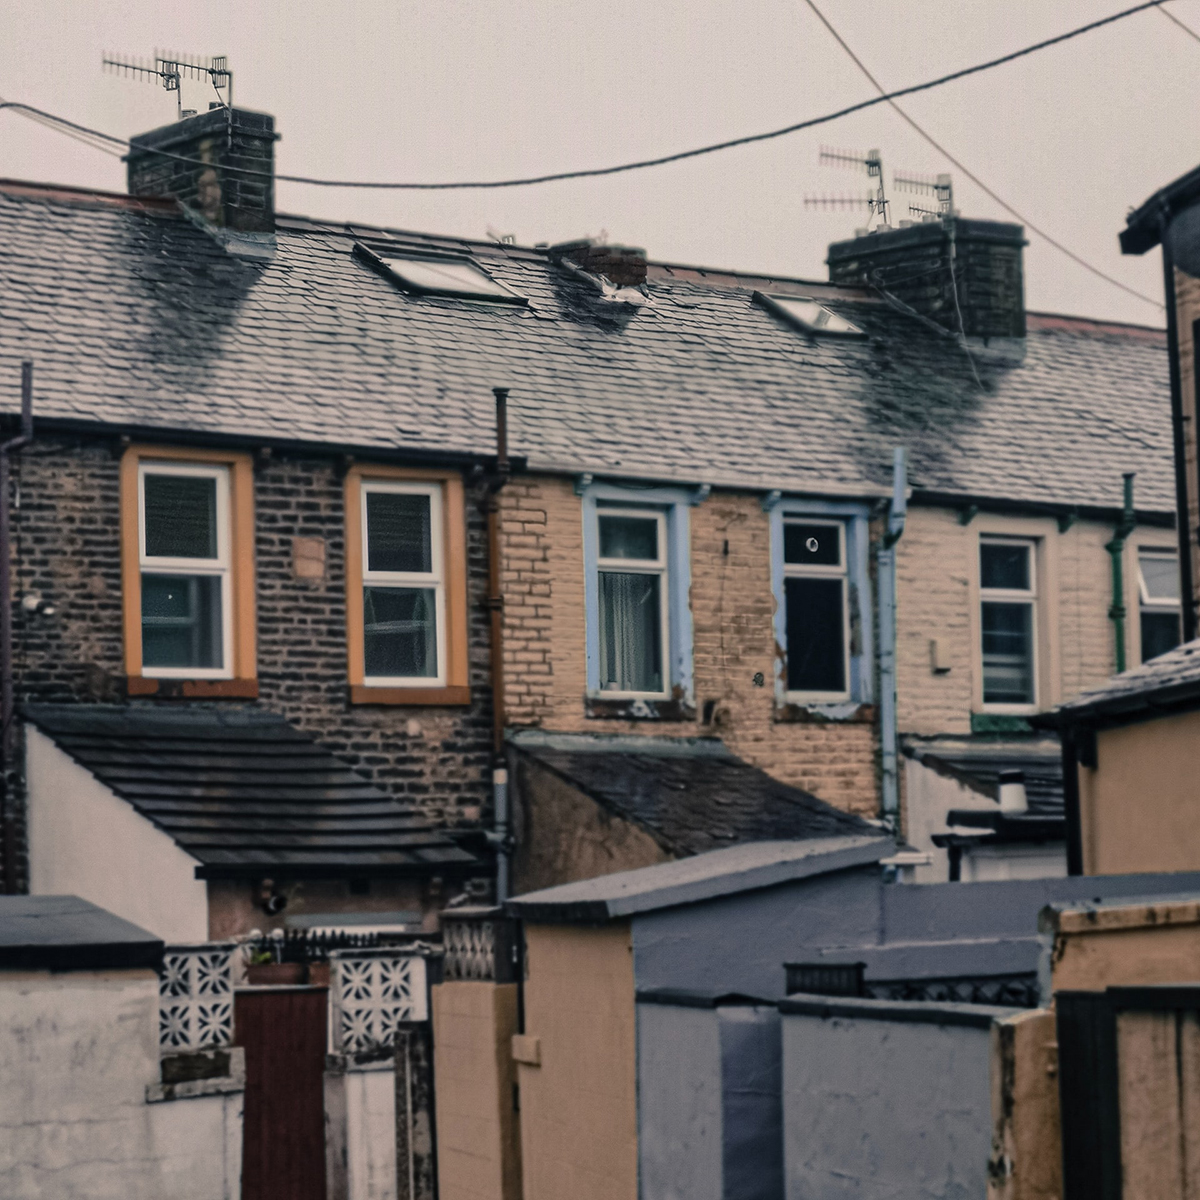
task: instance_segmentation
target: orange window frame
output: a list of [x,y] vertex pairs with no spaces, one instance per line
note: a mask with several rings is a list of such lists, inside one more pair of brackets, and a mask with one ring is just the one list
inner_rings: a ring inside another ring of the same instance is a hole
[[[134,445],[125,450],[120,467],[121,556],[125,661],[128,694],[206,698],[219,697],[252,698],[257,697],[255,579],[255,532],[253,463],[250,454],[228,451]],[[139,473],[142,464],[150,462],[177,463],[228,467],[230,483],[229,505],[233,675],[232,679],[174,679],[146,677],[143,672],[141,595]]]
[[[470,703],[467,598],[467,561],[465,499],[462,478],[458,472],[355,464],[347,472],[344,485],[346,609],[349,692],[351,703],[397,705],[465,705]],[[363,582],[362,484],[378,481],[440,484],[443,514],[446,666],[445,684],[431,687],[413,686],[377,686],[365,684]]]

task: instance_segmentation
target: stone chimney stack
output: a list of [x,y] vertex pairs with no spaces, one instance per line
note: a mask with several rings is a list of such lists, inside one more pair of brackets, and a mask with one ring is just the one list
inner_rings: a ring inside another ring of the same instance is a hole
[[273,116],[218,106],[207,111],[132,138],[127,159],[129,194],[137,196],[171,196],[214,226],[240,233],[268,233],[274,231],[274,178],[273,151],[276,135]]
[[551,246],[550,252],[553,257],[568,260],[583,270],[591,274],[604,276],[617,287],[636,287],[645,283],[647,276],[647,262],[645,249],[598,243],[586,238]]
[[889,293],[909,307],[953,333],[959,333],[959,310],[966,338],[1023,338],[1026,332],[1023,275],[1024,229],[1018,224],[950,217],[886,228],[830,245],[827,260],[831,283],[879,288]]

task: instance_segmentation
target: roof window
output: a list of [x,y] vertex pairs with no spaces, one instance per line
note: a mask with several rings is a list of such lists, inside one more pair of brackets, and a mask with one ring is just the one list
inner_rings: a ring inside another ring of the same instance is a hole
[[379,248],[374,249],[358,244],[354,253],[372,267],[399,285],[406,292],[418,295],[437,295],[512,304],[526,304],[527,300],[494,278],[470,258],[463,256],[432,256]]
[[811,298],[786,295],[772,295],[756,292],[755,296],[767,309],[808,333],[819,336],[866,337],[862,329]]

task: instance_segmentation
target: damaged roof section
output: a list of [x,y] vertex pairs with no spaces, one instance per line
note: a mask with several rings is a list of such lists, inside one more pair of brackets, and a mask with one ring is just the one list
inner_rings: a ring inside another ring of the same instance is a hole
[[276,715],[258,710],[189,709],[186,713],[151,708],[90,705],[28,705],[26,718],[68,755],[198,860],[198,878],[265,874],[285,867],[290,876],[383,875],[475,867],[478,861],[416,810],[375,787],[325,748]]
[[879,827],[775,779],[732,754],[718,739],[633,737],[530,733],[517,734],[512,743],[525,754],[591,798],[604,809],[646,831],[673,857],[684,857],[751,842],[883,835]]

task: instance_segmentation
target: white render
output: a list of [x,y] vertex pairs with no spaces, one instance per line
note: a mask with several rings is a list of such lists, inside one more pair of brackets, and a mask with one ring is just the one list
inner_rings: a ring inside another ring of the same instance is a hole
[[184,945],[205,942],[208,938],[207,886],[193,874],[198,861],[33,726],[26,724],[30,893],[77,895],[155,934],[169,944]]
[[74,972],[0,971],[0,1195],[10,1200],[236,1200],[240,1194],[242,1098],[240,1091],[148,1104],[146,1091],[159,1080],[158,1031],[158,978],[152,970]]
[[395,1073],[393,1057],[372,1061],[357,1061],[353,1055],[332,1057],[339,1066],[325,1074],[327,1200],[397,1200]]

